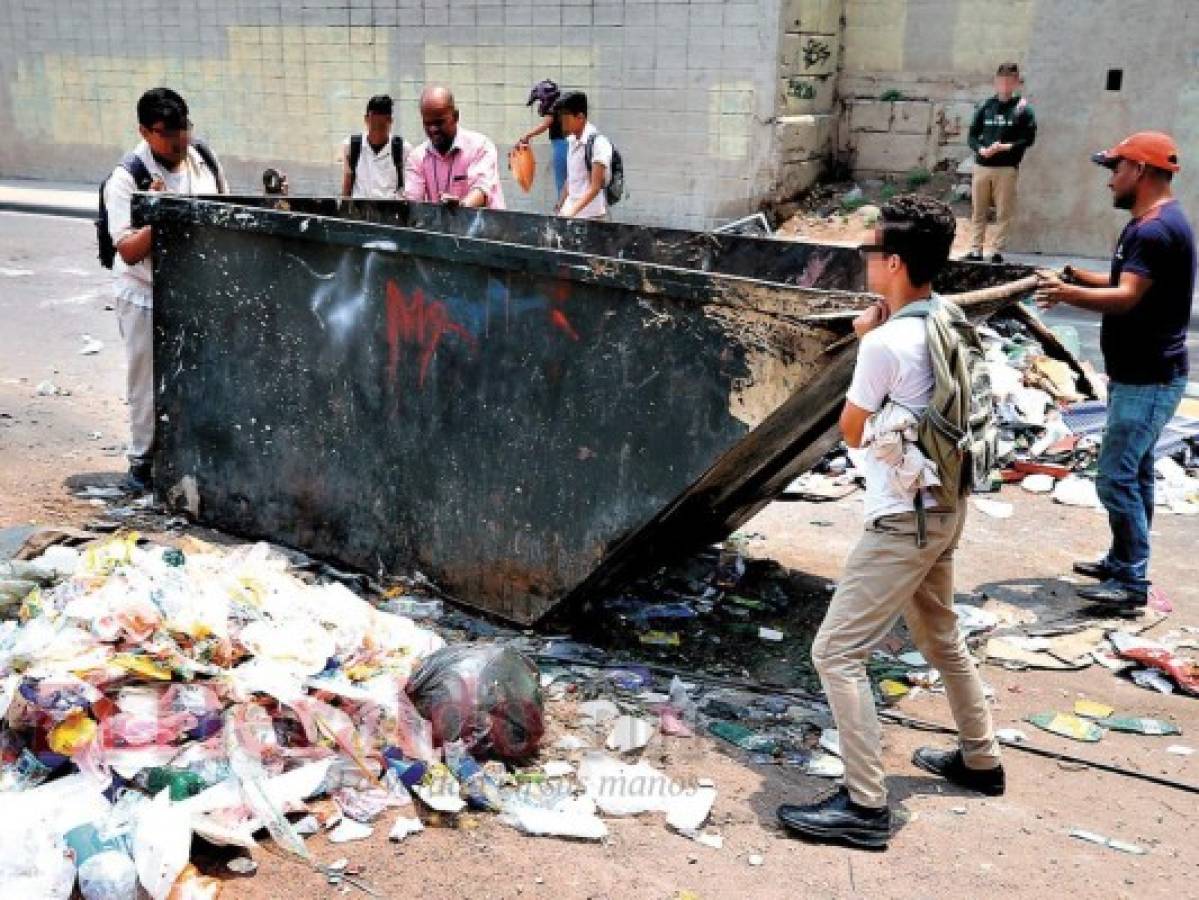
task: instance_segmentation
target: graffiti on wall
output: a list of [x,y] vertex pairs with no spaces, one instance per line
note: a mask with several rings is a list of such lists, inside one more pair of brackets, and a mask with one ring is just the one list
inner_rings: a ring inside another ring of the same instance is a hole
[[789,97],[799,100],[813,100],[816,96],[816,88],[814,83],[808,79],[792,76],[787,81],[787,93]]
[[812,37],[802,46],[802,56],[805,68],[810,69],[823,65],[831,58],[832,52],[828,42],[822,39]]

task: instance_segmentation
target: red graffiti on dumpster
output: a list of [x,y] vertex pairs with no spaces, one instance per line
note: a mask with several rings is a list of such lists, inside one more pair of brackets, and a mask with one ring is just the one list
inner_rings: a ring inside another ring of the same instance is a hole
[[426,301],[424,294],[419,288],[409,297],[400,290],[394,281],[387,282],[387,339],[389,351],[388,366],[389,376],[394,379],[397,372],[402,344],[414,345],[419,350],[419,386],[423,387],[429,366],[444,336],[451,334],[464,341],[473,349],[476,341],[463,326],[452,320],[444,303],[440,301]]

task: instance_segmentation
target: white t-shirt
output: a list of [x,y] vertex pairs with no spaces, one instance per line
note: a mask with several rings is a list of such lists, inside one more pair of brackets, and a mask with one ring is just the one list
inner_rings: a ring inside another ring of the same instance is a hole
[[[357,164],[352,197],[374,199],[396,199],[400,197],[398,175],[392,152],[392,141],[390,137],[381,150],[376,153],[371,146],[364,132],[361,136],[362,147]],[[341,147],[341,157],[343,165],[343,172],[349,173],[350,137],[343,139]],[[412,149],[408,142],[403,141],[403,152],[406,158]]]
[[[597,130],[593,124],[588,123],[579,137],[569,136],[568,141],[567,176],[566,186],[568,195],[567,202],[571,203],[585,195],[590,186],[591,174],[586,162],[586,146],[592,135],[596,135],[592,151],[592,164],[601,163],[605,168],[604,186],[608,184],[611,178],[611,169],[613,150],[611,142],[602,135],[598,135]],[[607,215],[608,209],[605,192],[601,189],[594,198],[581,210],[576,214],[576,218],[599,218]]]
[[[152,177],[161,178],[165,186],[164,193],[187,195],[210,194],[218,193],[217,177],[211,172],[194,146],[190,146],[184,163],[177,172],[166,171],[158,163],[146,142],[142,141],[133,152],[140,157]],[[135,179],[122,165],[118,165],[106,182],[104,193],[110,235],[115,245],[135,230],[131,226],[131,197],[137,190]],[[114,289],[117,298],[126,300],[136,306],[151,308],[153,303],[152,272],[150,255],[133,266],[126,265],[118,251],[114,263]],[[227,193],[228,187],[222,172],[220,179],[220,190]]]
[[[855,370],[847,398],[853,405],[872,413],[877,412],[890,399],[918,414],[928,406],[934,385],[934,376],[927,346],[926,321],[923,317],[912,316],[890,320],[867,334],[861,340]],[[888,468],[868,449],[850,449],[853,464],[863,472],[866,482],[864,512],[866,521],[870,522],[887,515],[914,511],[914,499],[897,492],[890,484]],[[925,493],[926,507],[932,504],[931,496]]]

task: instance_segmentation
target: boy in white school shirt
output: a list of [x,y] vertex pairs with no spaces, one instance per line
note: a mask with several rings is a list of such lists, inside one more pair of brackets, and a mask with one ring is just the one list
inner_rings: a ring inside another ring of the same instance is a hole
[[558,213],[564,217],[600,220],[608,219],[608,207],[605,189],[611,177],[613,154],[612,144],[588,120],[588,100],[583,92],[568,92],[554,106],[568,141],[567,178],[558,206]]
[[163,86],[146,91],[136,104],[141,143],[117,165],[103,186],[109,233],[116,252],[113,269],[116,310],[127,359],[127,394],[130,411],[129,471],[123,487],[136,494],[150,490],[155,427],[153,378],[153,287],[151,261],[152,235],[150,226],[132,226],[131,202],[134,191],[147,190],[186,195],[228,193],[228,185],[213,153],[205,146],[192,141],[188,106],[179,93]]
[[411,146],[398,135],[393,135],[393,99],[385,94],[371,97],[367,103],[364,118],[366,130],[360,134],[351,135],[342,142],[340,153],[343,173],[341,195],[347,197],[378,199],[397,199],[403,196],[404,159],[411,150]]

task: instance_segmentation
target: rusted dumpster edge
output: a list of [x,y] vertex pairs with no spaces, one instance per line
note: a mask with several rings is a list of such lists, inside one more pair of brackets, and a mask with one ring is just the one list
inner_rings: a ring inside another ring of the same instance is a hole
[[[446,261],[519,271],[644,294],[732,307],[783,318],[800,317],[814,309],[860,308],[867,302],[861,292],[819,289],[750,278],[616,258],[373,223],[366,235],[361,225],[351,220],[263,209],[246,212],[223,201],[144,194],[135,197],[135,211],[150,224],[200,225],[250,233],[265,233],[274,237],[388,253],[404,253]],[[385,241],[377,237],[381,228],[390,237]]]

